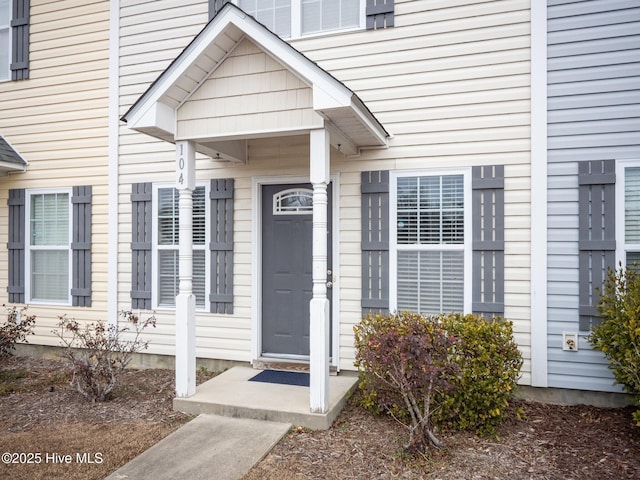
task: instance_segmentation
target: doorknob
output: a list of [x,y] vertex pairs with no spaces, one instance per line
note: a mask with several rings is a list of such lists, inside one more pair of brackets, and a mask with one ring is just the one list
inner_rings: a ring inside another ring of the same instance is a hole
[[333,286],[333,282],[329,281],[326,283],[326,287],[329,289],[331,289]]

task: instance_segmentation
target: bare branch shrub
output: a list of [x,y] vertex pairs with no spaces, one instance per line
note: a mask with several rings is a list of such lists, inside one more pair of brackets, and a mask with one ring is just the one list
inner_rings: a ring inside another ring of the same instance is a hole
[[132,311],[123,311],[119,313],[125,320],[124,326],[119,325],[108,325],[103,321],[94,322],[87,324],[83,327],[74,319],[70,319],[63,315],[59,317],[58,329],[52,332],[59,337],[64,348],[64,356],[69,362],[73,373],[72,384],[76,387],[77,391],[90,401],[104,402],[116,385],[118,377],[131,361],[134,354],[148,348],[148,342],[140,339],[141,335],[145,329],[156,324],[155,316],[151,315],[143,323]]
[[0,327],[0,358],[11,355],[15,348],[16,343],[21,342],[27,343],[27,336],[34,334],[33,329],[35,323],[36,315],[26,315],[28,307],[25,306],[20,308],[15,306],[8,306],[3,304],[7,311],[7,320]]

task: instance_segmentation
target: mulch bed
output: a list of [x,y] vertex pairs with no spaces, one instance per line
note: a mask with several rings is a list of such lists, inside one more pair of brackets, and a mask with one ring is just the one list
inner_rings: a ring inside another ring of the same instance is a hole
[[[640,478],[640,430],[631,420],[632,408],[602,409],[584,406],[567,407],[520,401],[515,402],[514,410],[520,407],[526,412],[523,420],[510,419],[499,428],[499,439],[480,438],[469,432],[441,432],[440,436],[446,443],[445,448],[420,456],[408,456],[401,448],[406,439],[405,428],[389,417],[374,417],[358,407],[352,398],[330,430],[317,432],[295,427],[243,480],[338,479],[438,479],[442,480],[479,479],[546,479],[615,480]],[[0,464],[0,478],[23,479],[102,479],[190,419],[172,410],[174,371],[158,369],[125,371],[110,401],[90,404],[69,386],[70,377],[61,361],[17,357],[2,360],[0,364],[0,452],[32,453],[39,452],[74,456],[71,464],[44,462],[22,465]],[[80,463],[77,454],[96,461],[95,453],[101,453],[101,463]],[[199,382],[211,377],[212,372],[199,372]]]

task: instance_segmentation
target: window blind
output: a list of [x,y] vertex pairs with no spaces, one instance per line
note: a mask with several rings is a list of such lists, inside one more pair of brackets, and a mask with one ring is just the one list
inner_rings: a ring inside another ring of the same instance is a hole
[[359,10],[360,4],[359,0],[302,0],[301,7],[301,30],[303,34],[357,27],[359,24]]
[[29,242],[31,249],[30,283],[32,300],[46,300],[67,301],[69,296],[69,250],[70,246],[69,235],[70,202],[68,193],[48,193],[44,194],[32,194],[30,200],[30,218]]
[[[158,211],[157,215],[158,249],[158,305],[163,307],[170,306],[175,306],[175,298],[179,291],[179,262],[178,258],[179,236],[179,194],[176,188],[158,188]],[[206,222],[205,189],[202,185],[193,191],[193,211],[192,215],[193,235],[192,239],[194,248],[193,257],[192,286],[197,308],[205,308],[205,271],[206,267],[204,246],[206,238]]]
[[397,282],[397,302],[398,310],[407,310],[429,314],[436,314],[444,312],[463,312],[464,272],[464,253],[460,251],[398,251]]
[[625,168],[625,243],[640,245],[640,167]]

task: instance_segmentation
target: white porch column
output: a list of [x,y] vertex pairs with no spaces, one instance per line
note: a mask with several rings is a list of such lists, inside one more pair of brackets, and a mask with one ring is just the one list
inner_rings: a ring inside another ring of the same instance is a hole
[[192,272],[193,258],[192,232],[193,192],[195,188],[195,150],[192,142],[180,141],[175,143],[177,151],[176,168],[176,186],[179,192],[179,292],[176,298],[176,315],[175,319],[176,337],[176,364],[175,368],[176,380],[176,393],[178,397],[189,397],[195,393],[196,360],[195,345],[195,296],[193,292]]
[[326,413],[329,407],[329,307],[329,301],[327,297],[327,234],[328,230],[327,221],[327,209],[328,205],[327,188],[330,172],[330,151],[329,132],[324,129],[310,131],[310,180],[313,186],[312,260],[313,295],[310,304],[310,410],[314,413]]

